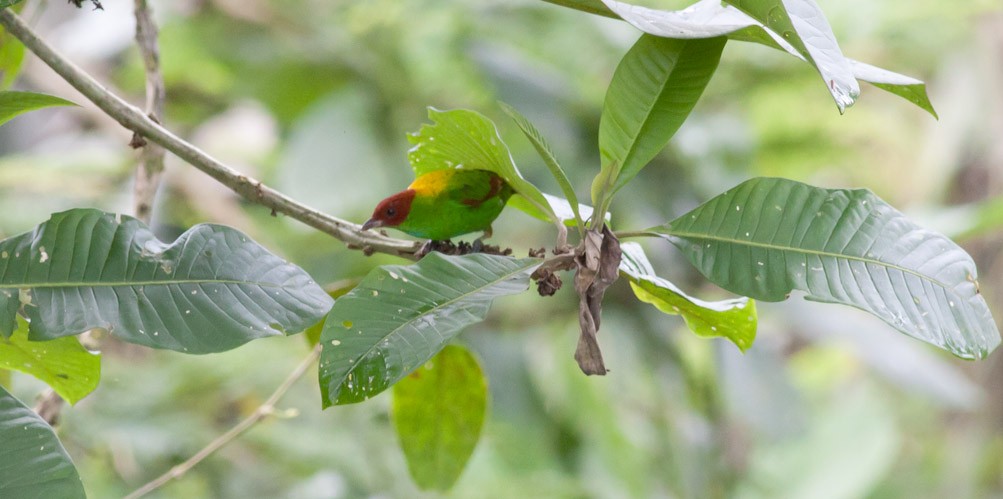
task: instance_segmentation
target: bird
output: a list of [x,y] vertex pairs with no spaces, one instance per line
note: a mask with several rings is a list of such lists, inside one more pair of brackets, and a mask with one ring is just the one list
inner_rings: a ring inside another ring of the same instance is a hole
[[406,189],[390,196],[378,203],[370,219],[362,225],[362,231],[380,227],[393,228],[415,237],[439,241],[445,241],[458,236],[479,231],[484,233],[475,243],[492,235],[492,223],[500,214],[514,190],[503,178],[491,171],[474,169],[456,169],[451,168],[431,171],[418,176]]

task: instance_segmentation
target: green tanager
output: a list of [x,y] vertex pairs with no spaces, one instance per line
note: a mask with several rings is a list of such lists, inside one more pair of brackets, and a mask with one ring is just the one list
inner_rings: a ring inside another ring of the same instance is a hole
[[491,235],[491,224],[499,215],[514,191],[511,186],[495,173],[486,170],[466,169],[441,169],[426,173],[416,178],[408,188],[381,201],[375,209],[371,218],[362,225],[363,230],[379,227],[394,228],[416,237],[441,241],[472,232],[483,231],[486,238]]

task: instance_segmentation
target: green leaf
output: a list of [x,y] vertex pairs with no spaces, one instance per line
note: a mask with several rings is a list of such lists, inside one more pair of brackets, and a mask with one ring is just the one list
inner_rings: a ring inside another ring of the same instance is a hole
[[20,307],[30,320],[29,338],[36,341],[77,334],[99,327],[126,341],[143,345],[195,353],[225,351],[257,338],[301,331],[320,320],[330,307],[331,299],[299,268],[280,259],[232,228],[215,225],[197,225],[169,245],[158,241],[146,226],[134,218],[88,209],[79,209],[55,214],[31,232],[0,241],[0,334],[7,338],[15,328],[15,313]]
[[459,345],[448,345],[432,359],[394,385],[392,417],[411,476],[420,488],[446,491],[457,481],[478,442],[485,417],[487,405],[487,381],[477,360],[471,352]]
[[13,83],[21,69],[23,63],[25,50],[23,45],[14,37],[0,27],[0,91],[6,89]]
[[796,49],[801,56],[816,68],[834,99],[841,113],[848,107],[852,106],[859,94],[859,86],[846,59],[842,53],[824,13],[814,0],[724,0],[753,18],[780,36]]
[[629,279],[632,289],[639,300],[653,305],[665,314],[682,316],[687,326],[693,333],[703,337],[724,337],[731,341],[743,351],[747,350],[755,340],[757,328],[757,313],[754,301],[744,297],[716,302],[707,302],[687,295],[671,282],[656,275],[641,246],[636,243],[621,243],[622,258],[620,266],[620,273]]
[[965,251],[941,234],[921,228],[867,190],[824,189],[784,179],[756,178],[745,182],[666,225],[650,230],[665,236],[712,282],[730,291],[764,301],[783,301],[793,289],[806,292],[809,300],[850,305],[873,314],[905,334],[930,343],[965,358],[982,358],[1000,343],[999,332],[978,287],[976,265]]
[[59,106],[75,106],[76,104],[58,97],[38,93],[17,91],[0,91],[0,125],[2,125],[16,116],[23,113],[48,107]]
[[611,182],[611,189],[598,189],[603,192],[592,200],[596,207],[604,208],[604,201],[629,181],[660,151],[689,115],[716,69],[726,41],[725,37],[691,40],[668,39],[645,34],[631,48],[617,67],[607,92],[600,122],[599,145],[603,171],[597,176],[597,180],[608,178]]
[[500,106],[516,123],[541,157],[560,187],[576,224],[580,229],[584,230],[584,223],[579,208],[579,203],[574,189],[569,180],[546,141],[532,123],[514,108],[503,102],[499,102]]
[[0,443],[0,493],[0,497],[19,498],[52,498],[69,499],[86,497],[82,482],[69,456],[50,427],[33,411],[24,405],[4,389],[0,387]]
[[556,221],[544,196],[537,188],[522,177],[512,159],[509,150],[501,138],[494,123],[483,115],[474,111],[463,109],[445,111],[429,108],[429,117],[434,123],[423,125],[420,130],[407,136],[414,145],[408,152],[408,159],[417,177],[434,170],[454,168],[487,170],[496,173],[508,182],[516,192],[541,211],[548,214],[549,220]]
[[848,58],[855,77],[861,80],[869,82],[877,87],[904,98],[928,112],[935,118],[939,118],[928,97],[925,83],[919,80],[860,62]]
[[79,342],[76,337],[65,337],[43,342],[29,341],[28,336],[28,324],[25,319],[17,317],[18,327],[9,338],[0,337],[0,368],[15,370],[31,375],[46,383],[60,396],[73,404],[86,396],[97,387],[100,377],[100,356],[87,351]]
[[327,318],[321,338],[320,382],[323,406],[360,402],[381,392],[427,361],[466,326],[482,321],[494,298],[521,292],[528,288],[531,273],[542,261],[538,259],[520,259],[482,254],[446,256],[433,252],[412,266],[386,266],[375,269],[352,291],[336,301]]

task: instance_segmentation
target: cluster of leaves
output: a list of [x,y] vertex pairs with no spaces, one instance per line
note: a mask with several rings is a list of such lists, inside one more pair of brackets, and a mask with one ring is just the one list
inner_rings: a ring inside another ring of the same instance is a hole
[[[216,225],[197,225],[169,245],[161,242],[137,219],[83,209],[58,213],[32,231],[0,242],[0,366],[37,376],[72,403],[94,390],[100,375],[100,360],[81,347],[75,336],[98,327],[127,342],[188,353],[224,352],[259,337],[300,332],[322,321],[319,378],[323,407],[363,401],[393,386],[395,424],[415,481],[424,488],[448,489],[459,476],[477,441],[486,410],[487,383],[475,358],[460,346],[446,346],[466,327],[483,319],[495,298],[525,291],[539,272],[575,269],[582,333],[576,358],[587,373],[605,374],[597,339],[603,291],[620,275],[628,281],[638,299],[681,318],[699,336],[728,338],[744,351],[755,341],[757,315],[754,300],[780,301],[797,289],[813,300],[849,305],[873,313],[900,331],[966,358],[982,358],[999,343],[999,334],[979,291],[974,263],[962,249],[942,235],[921,228],[868,191],[818,188],[783,179],[751,179],[665,224],[639,231],[612,232],[609,211],[616,194],[661,150],[688,117],[713,74],[728,40],[755,42],[790,53],[815,67],[841,112],[856,100],[859,80],[868,81],[934,113],[921,82],[844,58],[818,6],[811,0],[701,1],[680,12],[659,11],[609,0],[561,0],[554,3],[625,20],[645,32],[619,63],[607,92],[598,137],[601,166],[592,184],[591,207],[583,206],[541,133],[514,108],[502,106],[536,149],[563,193],[563,198],[543,193],[521,176],[493,122],[473,110],[429,111],[431,122],[410,137],[414,146],[407,157],[417,175],[443,167],[485,169],[498,173],[517,190],[511,204],[560,228],[558,254],[550,258],[518,258],[483,254],[448,256],[432,253],[416,264],[379,267],[334,300],[301,269],[275,256],[236,230]],[[0,439],[16,443],[0,451],[8,476],[0,476],[0,495],[83,496],[78,475],[49,426],[5,391],[0,391]],[[618,242],[623,236],[655,236],[672,242],[708,280],[741,296],[717,303],[693,298],[655,272],[639,244]],[[29,93],[0,92],[0,123],[20,113],[66,101]],[[0,81],[10,81],[22,56],[0,37]],[[576,227],[578,246],[564,247],[565,225]]]

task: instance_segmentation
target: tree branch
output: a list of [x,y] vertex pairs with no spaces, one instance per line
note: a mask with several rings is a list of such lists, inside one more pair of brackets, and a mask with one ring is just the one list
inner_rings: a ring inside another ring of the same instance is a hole
[[[166,91],[159,64],[158,29],[152,18],[152,13],[146,0],[134,0],[134,14],[136,21],[136,42],[143,59],[146,75],[146,113],[154,122],[161,123],[164,112]],[[164,149],[156,143],[150,143],[137,134],[132,142],[137,146],[142,147],[134,187],[134,215],[143,222],[149,223],[156,194],[164,167]]]
[[272,209],[273,213],[283,213],[344,242],[351,248],[360,249],[367,253],[378,252],[414,259],[419,244],[413,241],[401,240],[362,230],[359,225],[325,214],[302,204],[252,178],[241,173],[224,164],[170,132],[138,109],[110,92],[88,74],[56,52],[52,47],[42,40],[15,14],[9,9],[2,9],[0,13],[0,24],[52,69],[103,111],[126,128],[159,145],[218,181],[246,199]]
[[124,499],[135,499],[143,496],[153,491],[174,479],[179,478],[203,460],[232,441],[266,417],[276,414],[275,404],[280,400],[295,382],[303,376],[311,364],[318,359],[321,351],[321,345],[318,344],[304,360],[295,368],[278,388],[273,392],[269,398],[250,415],[228,431],[215,439],[187,460],[127,495]]

